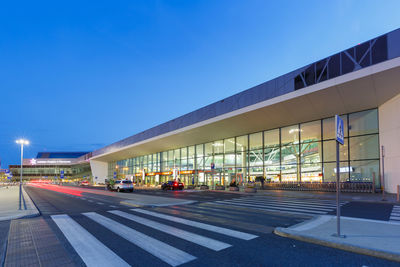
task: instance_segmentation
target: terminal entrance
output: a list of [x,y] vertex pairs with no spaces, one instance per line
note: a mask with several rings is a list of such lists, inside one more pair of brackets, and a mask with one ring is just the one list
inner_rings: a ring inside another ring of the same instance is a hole
[[190,185],[195,185],[196,183],[195,179],[194,174],[182,174],[184,175],[180,175],[179,180],[180,178],[180,181],[184,183],[185,187],[185,188]]

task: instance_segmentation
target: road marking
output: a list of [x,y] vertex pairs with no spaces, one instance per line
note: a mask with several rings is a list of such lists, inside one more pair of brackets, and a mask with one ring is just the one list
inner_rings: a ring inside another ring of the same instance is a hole
[[111,205],[108,206],[112,208],[117,208],[117,206]]
[[[240,199],[246,200],[265,201],[274,201],[283,202],[302,203],[306,203],[320,205],[336,205],[336,201],[334,200],[326,200],[322,199],[318,200],[316,199],[300,198],[278,198],[260,197],[245,197],[241,198],[236,198],[231,200],[235,200]],[[344,205],[348,203],[348,201],[341,201],[340,203]]]
[[105,204],[101,202],[97,202],[97,204],[102,205],[103,205]]
[[[94,212],[89,212],[87,213],[81,213],[84,215],[105,227],[111,231],[134,244],[140,248],[148,252],[154,256],[167,263],[173,266],[177,266],[188,262],[196,259],[196,257],[160,241],[155,239],[135,230],[104,216],[101,215]],[[117,266],[116,264],[112,264],[112,266]]]
[[167,215],[149,211],[148,210],[138,209],[131,209],[132,211],[141,213],[164,219],[175,222],[183,224],[202,229],[233,237],[245,240],[250,240],[255,238],[259,236],[238,231],[225,228],[207,224],[194,221],[181,218]]
[[[224,204],[210,202],[204,203],[208,205],[217,206],[230,207],[230,208],[238,210],[238,208],[242,208],[243,209],[247,208],[249,209],[265,211],[272,212],[282,212],[286,213],[310,216],[314,216],[317,214],[313,213],[297,211],[291,211],[281,210],[277,208],[266,208],[250,207],[252,208],[240,206],[238,205],[236,206]],[[318,212],[317,215],[320,215]]]
[[86,265],[95,267],[100,266],[131,266],[103,244],[80,225],[66,214],[60,215],[52,215],[51,217],[67,239]]
[[189,232],[178,228],[163,224],[144,218],[118,210],[108,211],[108,212],[136,222],[152,228],[169,234],[185,240],[202,246],[206,247],[215,251],[219,251],[232,246],[226,243]]
[[[321,202],[297,200],[291,200],[283,199],[285,200],[273,199],[266,199],[256,198],[258,199],[252,198],[244,198],[242,199],[238,199],[226,200],[227,201],[238,202],[242,202],[263,203],[273,203],[286,204],[284,203],[293,204],[299,204],[313,206],[334,207],[336,207],[336,203],[332,202]],[[342,205],[349,203],[347,202],[341,202]]]
[[86,198],[81,197],[82,200],[86,200]]
[[257,207],[280,207],[297,209],[298,208],[303,208],[308,210],[312,210],[328,212],[334,209],[335,208],[325,208],[313,207],[303,206],[299,204],[275,204],[261,203],[243,202],[238,202],[232,203],[234,202],[220,201],[215,201],[218,203],[228,204],[237,205],[242,205],[240,204],[247,205]]
[[393,222],[397,222],[396,223],[400,221],[400,206],[394,205],[392,209],[391,215],[390,216],[389,221]]
[[253,204],[248,204],[242,203],[244,204],[234,203],[236,204],[230,203],[226,203],[219,201],[216,203],[213,204],[225,205],[236,206],[240,206],[252,208],[275,210],[280,211],[278,210],[286,211],[290,211],[302,213],[321,214],[326,214],[327,212],[311,210],[302,209],[294,208],[287,208],[280,206],[276,207],[276,206],[265,205],[259,206],[260,205],[257,206]]
[[313,206],[325,206],[323,207],[332,206],[336,206],[336,204],[334,203],[321,203],[305,201],[300,201],[284,200],[280,200],[260,199],[252,199],[248,198],[250,199],[242,199],[238,200],[238,199],[229,200],[225,200],[225,201],[238,202],[245,202],[264,203],[279,203],[286,204],[284,203],[293,204],[301,204]]
[[93,200],[88,200],[89,202],[93,202]]

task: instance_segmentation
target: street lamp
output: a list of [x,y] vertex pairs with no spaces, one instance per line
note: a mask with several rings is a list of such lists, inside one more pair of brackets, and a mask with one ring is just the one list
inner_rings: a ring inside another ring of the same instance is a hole
[[29,145],[29,141],[25,139],[19,139],[15,141],[17,142],[15,143],[20,144],[21,148],[21,159],[20,176],[20,182],[19,199],[19,210],[21,210],[22,190],[22,184],[23,166],[23,146],[25,145]]

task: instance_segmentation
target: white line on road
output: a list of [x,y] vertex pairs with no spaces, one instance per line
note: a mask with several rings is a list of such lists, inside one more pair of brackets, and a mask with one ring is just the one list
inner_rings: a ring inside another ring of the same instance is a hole
[[243,203],[244,204],[234,203],[227,203],[220,201],[214,204],[237,206],[242,206],[252,208],[265,208],[277,210],[287,211],[302,212],[316,214],[326,214],[327,212],[304,209],[294,208],[286,208],[282,206],[262,205],[247,204]]
[[108,212],[136,222],[152,228],[169,234],[185,240],[213,250],[218,251],[222,250],[231,246],[231,245],[226,243],[196,234],[178,228],[163,224],[144,218],[118,210],[108,211]]
[[105,204],[101,202],[97,202],[97,204],[102,205],[103,205]]
[[281,203],[283,204],[275,203],[263,203],[243,202],[237,202],[219,201],[215,201],[218,203],[222,203],[235,205],[246,204],[257,207],[276,207],[295,208],[303,208],[309,210],[324,211],[329,212],[327,211],[331,211],[336,207],[327,208],[329,207],[315,207],[298,204],[291,204]]
[[51,217],[67,239],[86,265],[95,267],[100,266],[131,266],[122,259],[98,240],[80,225],[75,221],[67,215],[63,214],[61,215],[52,215]]
[[[235,199],[231,200],[227,200],[225,201],[233,202],[237,202],[241,203],[245,202],[258,203],[268,203],[291,204],[306,205],[316,207],[320,206],[323,207],[336,207],[336,204],[332,203],[322,203],[316,202],[302,201],[282,200],[270,200],[264,199],[266,200],[256,199],[245,199],[237,200],[239,199]],[[347,204],[347,202],[341,202],[342,205]]]
[[244,209],[246,208],[250,209],[257,210],[272,212],[278,212],[283,213],[281,212],[287,213],[294,214],[311,216],[315,216],[316,214],[311,212],[303,211],[291,211],[283,210],[276,208],[270,208],[246,207],[241,206],[237,205],[236,206],[227,204],[224,204],[212,202],[208,202],[204,204],[214,206],[218,206],[229,207],[236,210],[240,210],[238,208]]
[[[185,252],[160,241],[135,230],[104,216],[101,215],[94,212],[82,213],[89,218],[105,227],[111,231],[134,244],[140,248],[146,251],[165,262],[173,266],[177,266],[196,259],[197,258]],[[111,265],[116,267],[116,264]]]
[[242,232],[229,229],[212,225],[207,224],[194,221],[181,218],[167,215],[149,211],[148,210],[138,209],[131,209],[132,211],[141,213],[164,219],[175,222],[183,224],[202,229],[233,237],[245,240],[250,240],[255,238],[258,237],[258,236]]
[[117,208],[117,206],[111,205],[108,206],[112,208]]

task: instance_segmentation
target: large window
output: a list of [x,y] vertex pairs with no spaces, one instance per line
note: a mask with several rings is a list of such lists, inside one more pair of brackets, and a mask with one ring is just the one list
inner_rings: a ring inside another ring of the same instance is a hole
[[[268,182],[331,182],[336,180],[336,156],[335,123],[334,117],[324,118],[325,119],[301,123],[275,129],[228,138],[207,143],[178,148],[110,163],[108,175],[112,177],[114,172],[126,174],[137,174],[143,172],[162,172],[176,170],[195,170],[196,179],[201,176],[203,181],[211,179],[211,163],[215,165],[214,176],[227,182],[235,179],[239,182],[253,181],[256,176],[264,176]],[[340,171],[342,181],[353,182],[370,182],[375,181],[379,185],[379,155],[378,110],[373,109],[354,113],[341,115],[344,123],[345,144],[340,146]]]

